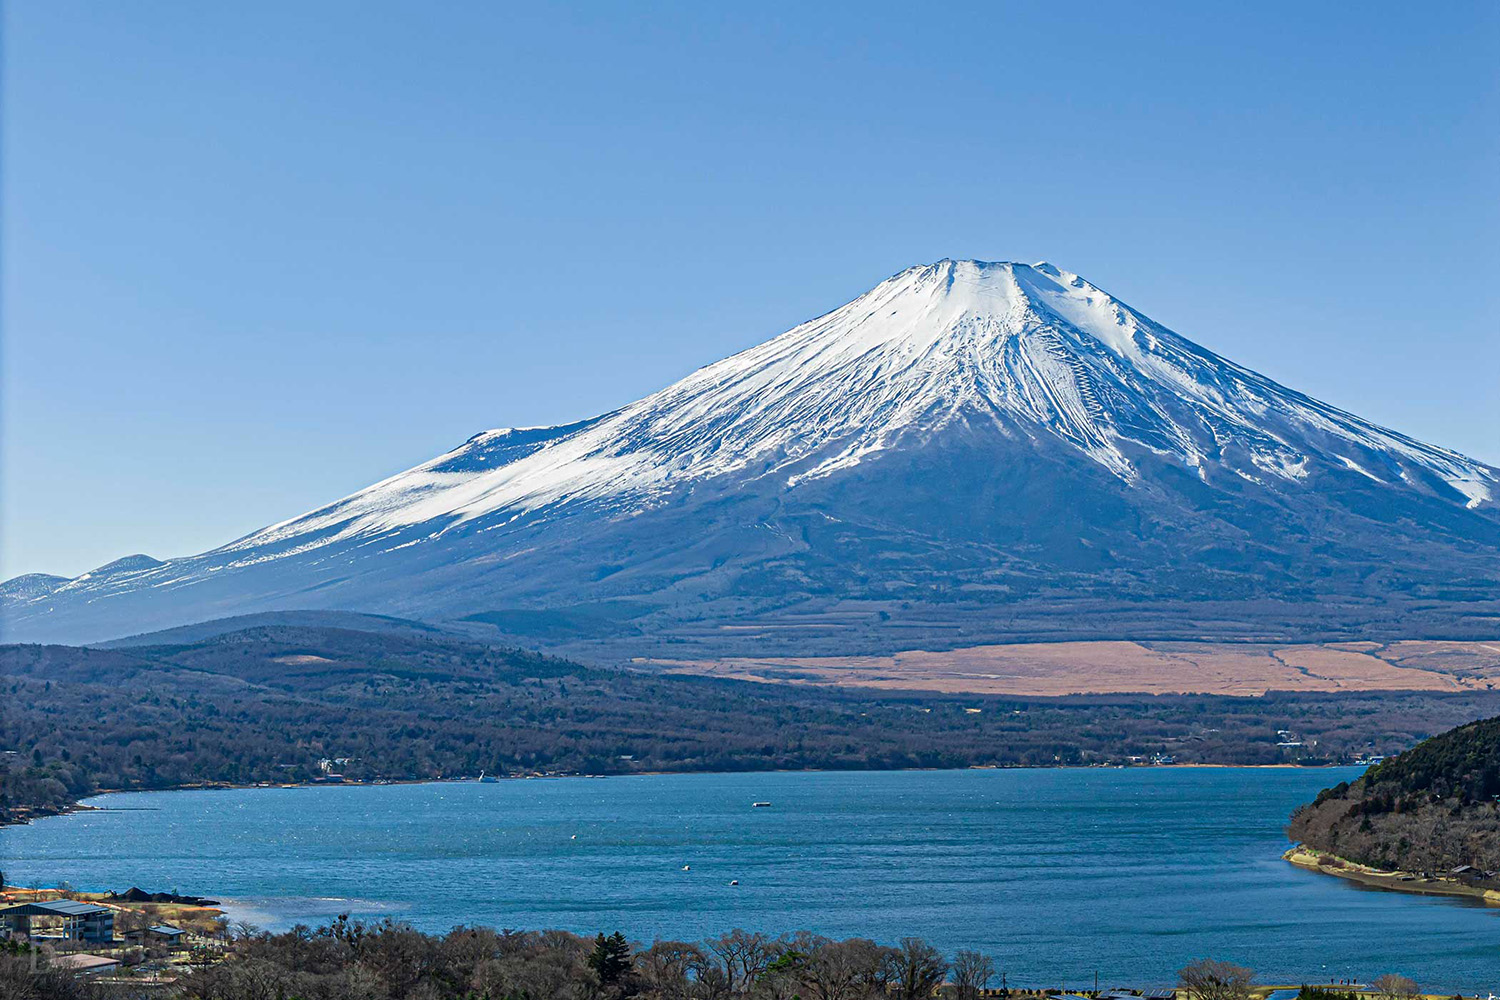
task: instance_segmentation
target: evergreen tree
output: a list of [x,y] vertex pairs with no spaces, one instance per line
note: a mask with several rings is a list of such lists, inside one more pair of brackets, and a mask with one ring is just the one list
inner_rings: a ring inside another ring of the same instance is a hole
[[594,948],[587,958],[587,964],[593,970],[603,987],[617,986],[631,970],[633,963],[629,945],[621,932],[617,931],[607,938],[601,931],[596,938]]

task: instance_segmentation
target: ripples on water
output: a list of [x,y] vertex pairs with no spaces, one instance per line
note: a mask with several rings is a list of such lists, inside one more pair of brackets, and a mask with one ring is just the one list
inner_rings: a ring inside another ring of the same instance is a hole
[[1475,992],[1500,987],[1500,911],[1455,901],[1373,891],[1287,865],[1282,827],[1292,807],[1358,770],[1170,768],[734,774],[120,794],[93,800],[111,807],[0,831],[0,856],[11,881],[174,890],[226,899],[234,916],[272,927],[324,921],[339,913],[395,917],[435,932],[463,922],[517,928],[560,927],[582,932],[621,929],[634,939],[695,939],[739,926],[777,932],[805,928],[833,936],[925,937],[949,952],[967,946],[993,954],[1014,983],[1091,985],[1096,968],[1105,985],[1167,984],[1186,960],[1209,955],[1252,966],[1264,981],[1325,980],[1401,971],[1433,990]]

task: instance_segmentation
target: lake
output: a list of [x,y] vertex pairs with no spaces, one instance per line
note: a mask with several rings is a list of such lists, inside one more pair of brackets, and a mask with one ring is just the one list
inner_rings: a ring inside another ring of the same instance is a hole
[[1293,806],[1360,769],[1138,768],[665,775],[607,778],[112,794],[88,800],[102,809],[0,830],[0,857],[9,882],[176,891],[225,899],[234,916],[271,928],[323,921],[343,911],[368,918],[388,915],[433,932],[464,922],[515,928],[624,931],[631,939],[697,939],[737,927],[779,932],[805,928],[832,936],[925,937],[943,949],[976,948],[993,955],[1012,983],[1057,986],[1126,985],[1169,984],[1185,961],[1207,955],[1251,966],[1265,982],[1363,977],[1399,970],[1435,992],[1500,988],[1500,911],[1469,902],[1370,890],[1288,865],[1282,825]]

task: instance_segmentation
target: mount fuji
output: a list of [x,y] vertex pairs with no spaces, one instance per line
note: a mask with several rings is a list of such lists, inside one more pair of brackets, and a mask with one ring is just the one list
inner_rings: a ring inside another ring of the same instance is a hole
[[410,618],[577,651],[590,644],[613,655],[787,650],[852,652],[1044,638],[1493,637],[1500,619],[1500,469],[1378,426],[1285,387],[1199,347],[1073,274],[1049,265],[947,260],[902,271],[846,305],[613,412],[564,426],[489,430],[423,465],[199,555],[161,561],[135,556],[74,579],[34,574],[0,586],[7,640],[88,642],[232,615],[289,611],[359,611]]

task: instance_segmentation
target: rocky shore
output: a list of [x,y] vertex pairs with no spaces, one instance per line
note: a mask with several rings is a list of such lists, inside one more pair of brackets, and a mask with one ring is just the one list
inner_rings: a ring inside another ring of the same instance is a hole
[[1284,859],[1301,868],[1351,880],[1375,888],[1426,895],[1460,896],[1478,899],[1490,905],[1500,906],[1500,889],[1465,881],[1456,876],[1378,868],[1353,862],[1329,853],[1299,845],[1285,852]]

